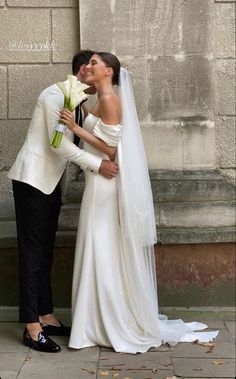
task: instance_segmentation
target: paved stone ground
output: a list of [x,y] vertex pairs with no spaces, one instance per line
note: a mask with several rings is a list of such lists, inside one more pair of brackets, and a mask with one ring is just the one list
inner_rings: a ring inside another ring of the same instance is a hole
[[[103,378],[112,379],[163,379],[170,378],[195,379],[218,378],[222,379],[235,378],[235,323],[231,317],[204,320],[203,316],[195,318],[196,320],[206,322],[210,329],[220,329],[219,335],[212,346],[205,346],[197,344],[181,343],[175,347],[163,346],[143,354],[136,355],[116,353],[112,350],[98,347],[84,349],[79,351],[67,349],[68,337],[55,337],[54,340],[62,346],[62,352],[55,354],[40,353],[23,346],[21,342],[23,327],[17,322],[0,322],[0,379],[97,379]],[[193,318],[188,317],[188,321]]]

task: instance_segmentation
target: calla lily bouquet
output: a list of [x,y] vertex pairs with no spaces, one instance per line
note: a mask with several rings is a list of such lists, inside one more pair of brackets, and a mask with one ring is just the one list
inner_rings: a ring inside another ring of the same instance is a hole
[[[85,84],[78,81],[77,77],[73,75],[68,75],[68,83],[62,82],[57,83],[57,86],[60,88],[64,95],[64,108],[68,109],[69,111],[73,112],[76,107],[84,100],[87,99],[87,95],[84,92],[89,86]],[[63,122],[59,120],[59,123],[55,126],[54,131],[50,143],[50,145],[57,149],[60,146],[63,135],[66,130],[66,126]]]

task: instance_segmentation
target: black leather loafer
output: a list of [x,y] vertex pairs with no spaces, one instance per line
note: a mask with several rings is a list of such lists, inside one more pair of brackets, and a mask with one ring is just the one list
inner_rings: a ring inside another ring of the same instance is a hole
[[38,339],[37,341],[32,338],[29,333],[27,329],[25,328],[23,335],[23,344],[33,349],[38,351],[52,353],[56,353],[61,351],[61,347],[54,342],[54,341],[49,338],[45,332],[40,332],[38,335]]
[[71,327],[68,327],[64,326],[59,320],[60,326],[55,326],[50,324],[46,324],[46,323],[41,324],[43,330],[47,335],[52,336],[52,335],[57,336],[69,336],[71,331]]

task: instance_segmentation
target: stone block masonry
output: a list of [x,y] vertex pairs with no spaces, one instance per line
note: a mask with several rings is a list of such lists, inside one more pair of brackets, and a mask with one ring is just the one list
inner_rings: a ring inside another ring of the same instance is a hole
[[[77,0],[1,0],[0,5],[0,80],[1,84],[0,99],[0,178],[1,182],[0,195],[0,214],[6,214],[7,206],[12,203],[11,181],[7,178],[7,174],[24,140],[37,99],[41,91],[48,86],[58,81],[63,81],[71,71],[71,61],[73,56],[78,50],[80,45],[79,38],[79,12]],[[12,205],[8,211],[11,214]]]

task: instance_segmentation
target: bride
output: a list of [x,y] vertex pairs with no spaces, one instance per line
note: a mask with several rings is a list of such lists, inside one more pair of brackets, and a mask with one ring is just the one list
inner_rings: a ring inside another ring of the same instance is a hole
[[[72,326],[69,347],[77,349],[98,345],[114,348],[117,352],[134,353],[145,352],[152,347],[157,347],[166,342],[173,345],[179,342],[191,342],[195,340],[206,342],[216,337],[219,332],[195,332],[204,329],[208,326],[199,322],[185,323],[181,320],[168,320],[164,315],[158,315],[158,307],[154,250],[156,239],[156,228],[151,190],[146,159],[135,104],[131,82],[127,71],[120,67],[120,62],[113,54],[101,52],[93,55],[87,67],[87,84],[94,86],[97,90],[98,100],[91,112],[87,114],[83,129],[75,123],[73,114],[65,109],[61,112],[60,117],[70,130],[84,141],[85,150],[102,158],[114,160],[119,164],[119,175],[109,180],[90,171],[85,172],[85,189],[81,206],[75,254],[72,295]],[[119,97],[112,87],[118,83]]]

